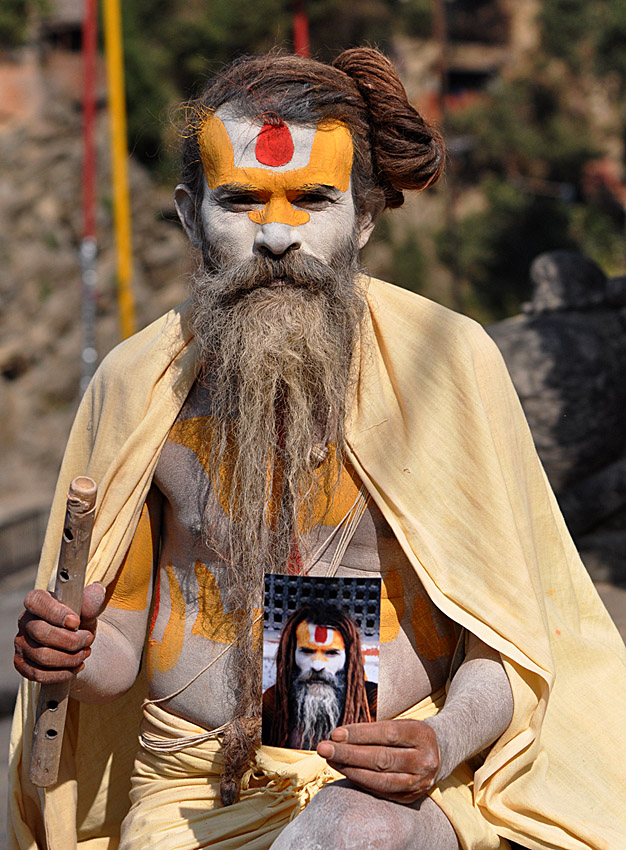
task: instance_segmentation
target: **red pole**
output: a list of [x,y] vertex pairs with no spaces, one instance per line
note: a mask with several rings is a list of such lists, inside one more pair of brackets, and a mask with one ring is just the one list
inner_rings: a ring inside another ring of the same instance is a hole
[[308,16],[306,10],[306,0],[294,0],[293,32],[294,46],[294,53],[299,56],[310,57],[309,29]]
[[95,136],[96,94],[96,58],[97,36],[97,0],[85,0],[85,10],[82,35],[83,39],[84,84],[83,97],[83,145],[84,149],[83,170],[83,237],[95,237],[95,188],[96,166]]
[[96,236],[96,153],[95,140],[97,57],[97,0],[85,0],[82,36],[83,65],[84,73],[83,106],[83,234],[79,253],[82,276],[82,343],[80,393],[84,393],[95,370],[98,359],[95,336],[95,316],[97,277],[96,262],[97,249]]

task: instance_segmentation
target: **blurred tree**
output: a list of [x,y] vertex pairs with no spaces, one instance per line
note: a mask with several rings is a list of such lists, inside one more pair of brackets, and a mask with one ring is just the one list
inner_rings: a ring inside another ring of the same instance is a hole
[[35,13],[42,13],[47,11],[49,6],[48,0],[0,0],[0,49],[9,49],[21,46],[27,40],[31,15]]
[[[521,303],[530,297],[528,270],[533,259],[541,252],[555,248],[572,249],[579,247],[570,233],[569,209],[566,203],[556,198],[539,197],[523,191],[520,187],[494,176],[486,178],[483,187],[486,200],[486,209],[466,216],[458,225],[457,242],[459,253],[458,264],[463,270],[485,317],[492,319],[505,317],[519,311]],[[446,265],[451,265],[450,242],[444,230],[438,236],[439,256]]]
[[[613,274],[623,269],[624,210],[619,198],[619,177],[598,165],[593,172],[600,186],[590,193],[590,166],[606,155],[606,139],[594,124],[591,108],[594,87],[606,74],[621,78],[626,69],[623,48],[626,44],[626,8],[622,0],[598,0],[592,5],[583,0],[542,0],[539,17],[543,48],[514,78],[496,79],[479,103],[449,116],[448,132],[472,141],[464,158],[456,163],[457,192],[477,182],[482,186],[484,207],[461,220],[455,240],[458,246],[457,267],[461,268],[479,305],[488,311],[488,318],[495,319],[514,313],[529,296],[528,268],[533,258],[542,251],[557,248],[581,250]],[[439,254],[443,262],[453,269],[449,235],[443,230],[439,238]]]

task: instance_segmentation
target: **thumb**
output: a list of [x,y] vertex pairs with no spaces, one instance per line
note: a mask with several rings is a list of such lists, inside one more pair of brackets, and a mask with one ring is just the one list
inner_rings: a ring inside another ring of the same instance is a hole
[[106,589],[104,585],[99,582],[95,582],[84,589],[82,601],[81,614],[81,621],[80,628],[95,631],[97,619],[104,609],[106,598]]

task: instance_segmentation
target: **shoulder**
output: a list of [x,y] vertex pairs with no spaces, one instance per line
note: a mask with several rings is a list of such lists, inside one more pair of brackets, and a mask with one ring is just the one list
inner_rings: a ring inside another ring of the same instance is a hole
[[170,347],[178,342],[187,342],[192,336],[189,325],[190,304],[186,301],[166,313],[129,338],[123,341],[110,351],[103,360],[97,372],[98,376],[106,376],[145,361],[158,352],[162,357],[171,354]]
[[502,365],[502,358],[496,345],[481,325],[476,321],[417,294],[375,278],[369,278],[364,281],[373,328],[379,346],[392,353],[401,350],[403,359],[411,360],[422,365],[437,362],[439,368],[445,368],[446,363],[457,368],[469,368],[475,360],[481,361],[486,359]]
[[168,371],[173,362],[192,338],[189,322],[190,307],[189,302],[184,302],[115,347],[106,355],[95,374],[86,395],[91,401],[94,412],[100,409],[107,399],[121,405],[130,396],[136,397],[145,395],[148,402],[153,390]]

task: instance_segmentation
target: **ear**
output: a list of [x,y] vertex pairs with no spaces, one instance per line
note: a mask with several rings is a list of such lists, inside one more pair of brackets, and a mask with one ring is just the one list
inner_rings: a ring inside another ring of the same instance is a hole
[[174,193],[174,202],[177,213],[181,223],[193,247],[200,248],[202,243],[201,236],[201,223],[198,219],[194,198],[189,188],[186,184],[180,184],[176,186]]
[[359,237],[358,239],[359,249],[363,248],[367,243],[374,228],[380,216],[385,208],[385,200],[383,192],[379,189],[375,189],[369,195],[366,202],[361,208],[361,213],[359,217]]
[[358,232],[358,246],[360,250],[366,245],[375,226],[375,221],[369,212],[363,214],[360,218]]

